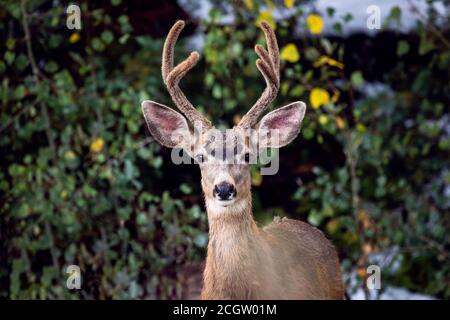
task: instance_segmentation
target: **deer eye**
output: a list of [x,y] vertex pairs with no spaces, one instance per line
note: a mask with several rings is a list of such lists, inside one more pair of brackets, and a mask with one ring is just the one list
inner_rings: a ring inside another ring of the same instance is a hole
[[245,153],[244,155],[244,159],[245,163],[249,163],[250,161],[250,153]]
[[195,156],[195,160],[197,163],[201,163],[200,164],[205,162],[206,158],[207,157],[203,154],[198,154]]

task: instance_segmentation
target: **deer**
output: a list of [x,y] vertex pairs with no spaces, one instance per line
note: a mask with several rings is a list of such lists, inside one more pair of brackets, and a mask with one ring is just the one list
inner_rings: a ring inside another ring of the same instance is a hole
[[[203,286],[200,299],[296,299],[344,299],[343,281],[336,249],[320,230],[303,221],[277,217],[268,225],[262,228],[258,227],[253,217],[250,166],[253,149],[248,145],[255,139],[262,148],[279,149],[294,140],[298,134],[306,111],[306,103],[298,101],[276,109],[259,118],[275,98],[280,86],[280,60],[277,39],[270,25],[264,20],[260,25],[265,37],[267,49],[257,43],[255,50],[258,57],[255,64],[265,80],[266,87],[257,101],[233,128],[225,131],[216,129],[208,119],[189,102],[179,86],[179,82],[196,64],[200,56],[195,50],[182,62],[174,67],[174,48],[179,35],[186,24],[179,19],[171,28],[164,43],[162,55],[162,78],[173,101],[182,114],[166,106],[150,100],[142,101],[142,111],[149,131],[155,140],[165,147],[183,149],[199,166],[209,229],[206,261],[203,274]],[[277,140],[257,134],[262,131],[277,132]],[[239,157],[240,161],[228,161],[230,157]],[[217,150],[224,150],[221,155],[216,154]],[[257,133],[250,136],[248,130]]]

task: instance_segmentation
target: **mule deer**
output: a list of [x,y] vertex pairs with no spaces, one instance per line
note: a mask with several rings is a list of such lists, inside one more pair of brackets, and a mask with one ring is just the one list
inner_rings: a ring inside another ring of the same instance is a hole
[[[209,228],[209,240],[201,299],[340,299],[344,297],[342,279],[337,255],[333,246],[318,229],[297,220],[275,218],[271,224],[261,229],[257,227],[252,215],[251,182],[248,162],[254,149],[249,146],[255,135],[250,136],[246,133],[249,128],[258,132],[276,130],[278,139],[263,138],[257,133],[259,146],[266,148],[279,148],[288,144],[297,136],[306,108],[304,102],[295,102],[266,114],[257,124],[259,117],[276,96],[280,85],[279,72],[280,65],[278,44],[273,31],[265,21],[261,23],[268,49],[256,44],[255,50],[259,58],[255,63],[267,83],[261,96],[248,112],[233,129],[218,133],[209,120],[193,107],[179,87],[179,82],[200,58],[197,52],[192,52],[188,58],[174,68],[173,60],[175,43],[184,25],[184,21],[177,21],[171,29],[164,45],[162,57],[162,76],[174,103],[193,125],[193,130],[181,114],[165,106],[152,101],[144,101],[141,107],[150,132],[159,143],[169,148],[180,147],[199,164],[202,178],[201,183],[206,204]],[[237,164],[228,160],[241,157]],[[194,138],[194,131],[200,133]],[[219,155],[214,151],[223,150]]]

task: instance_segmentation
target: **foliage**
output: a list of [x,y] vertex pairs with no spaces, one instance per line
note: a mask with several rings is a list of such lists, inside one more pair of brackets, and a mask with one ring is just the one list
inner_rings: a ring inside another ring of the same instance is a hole
[[[104,8],[87,1],[79,1],[83,15],[83,30],[68,30],[65,26],[65,6],[51,6],[49,1],[30,1],[25,7],[16,1],[9,0],[0,4],[1,25],[0,62],[1,85],[0,144],[1,161],[0,182],[0,296],[14,298],[181,298],[183,265],[203,259],[207,238],[207,224],[200,191],[198,170],[192,166],[176,166],[170,162],[169,151],[156,145],[146,132],[139,105],[147,97],[171,105],[160,76],[162,40],[135,34],[123,2],[114,0]],[[336,244],[346,272],[356,269],[359,275],[358,286],[364,282],[365,270],[375,253],[394,248],[398,251],[393,261],[383,269],[383,285],[389,283],[444,298],[450,298],[449,148],[450,140],[448,107],[450,100],[450,46],[445,36],[449,28],[448,22],[436,28],[437,14],[429,4],[429,22],[419,14],[415,33],[419,43],[402,38],[393,54],[393,67],[385,70],[379,86],[368,78],[367,69],[355,63],[346,43],[323,35],[324,16],[334,16],[332,7],[325,12],[308,11],[303,1],[261,2],[248,0],[234,3],[227,9],[215,5],[201,25],[206,31],[201,63],[182,81],[190,100],[220,126],[228,126],[239,119],[262,92],[264,84],[255,66],[254,43],[265,43],[256,23],[264,18],[275,26],[282,54],[281,91],[276,105],[299,100],[306,101],[309,107],[299,138],[282,152],[279,177],[260,176],[257,169],[252,170],[255,216],[263,224],[276,215],[285,215],[304,220],[323,229]],[[83,287],[79,292],[65,289],[65,268],[73,263],[83,270]],[[395,7],[388,20],[395,30],[400,25],[401,11]],[[220,25],[223,10],[229,10],[235,21],[229,25]],[[336,19],[333,29],[339,32],[352,15]],[[287,12],[284,20],[278,21],[272,16],[276,8]],[[186,56],[182,40],[176,51],[177,61]],[[298,39],[292,36],[296,25],[304,30]]]

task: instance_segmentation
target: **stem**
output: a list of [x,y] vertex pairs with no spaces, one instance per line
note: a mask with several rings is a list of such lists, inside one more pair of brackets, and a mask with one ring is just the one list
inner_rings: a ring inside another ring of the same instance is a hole
[[[355,148],[352,134],[350,130],[345,133],[346,145],[346,161],[349,169],[350,177],[351,197],[352,209],[354,218],[357,224],[357,229],[360,248],[362,255],[358,260],[357,264],[357,268],[361,267],[361,264],[365,266],[367,260],[367,256],[362,250],[365,242],[364,231],[358,215],[360,211],[359,185],[359,179],[357,176],[356,169],[358,160],[355,154]],[[365,299],[368,300],[369,298],[369,292],[365,284],[363,283],[362,287],[365,295]]]
[[412,12],[416,14],[421,22],[428,26],[431,31],[438,37],[447,48],[450,49],[450,43],[439,29],[437,29],[430,21],[426,21],[428,20],[424,13],[420,11],[419,10],[417,6],[413,4],[411,0],[408,0],[409,5],[413,8]]
[[[353,214],[355,220],[357,224],[357,228],[360,250],[362,254],[357,263],[357,268],[366,265],[367,260],[367,256],[363,249],[365,242],[365,231],[359,217],[360,208],[359,187],[359,179],[356,172],[357,164],[358,166],[357,147],[354,143],[354,139],[351,131],[349,128],[344,135],[346,142],[346,149],[345,153],[350,175],[351,191],[351,198]],[[354,94],[353,87],[350,83],[349,90],[349,106],[353,112],[354,109]],[[368,300],[370,296],[367,286],[363,283],[362,287],[365,295],[365,299]]]
[[[36,62],[32,48],[31,41],[31,36],[29,28],[28,19],[28,15],[26,11],[26,0],[21,0],[22,23],[25,35],[25,39],[28,57],[32,68],[33,76],[35,82],[38,88],[40,84],[40,72],[37,66]],[[52,152],[54,164],[57,160],[55,142],[52,133],[51,128],[51,124],[48,109],[45,103],[41,101],[39,105],[46,123],[46,132],[47,138],[50,148]]]
[[[41,75],[36,63],[31,43],[31,35],[29,27],[28,19],[28,15],[26,9],[26,0],[21,0],[22,23],[25,35],[25,39],[28,57],[32,68],[33,78],[35,83],[38,88],[41,84],[40,77]],[[51,129],[51,124],[48,109],[44,102],[40,101],[39,104],[42,113],[45,120],[46,125],[45,129],[49,145],[52,153],[54,166],[57,162],[57,156],[55,144]],[[54,246],[54,239],[50,224],[48,221],[45,221],[45,230],[48,236],[51,238],[52,244],[50,248],[50,252],[52,260],[53,265],[58,275],[61,271],[60,265],[59,263],[57,253]]]

